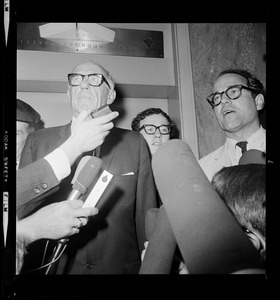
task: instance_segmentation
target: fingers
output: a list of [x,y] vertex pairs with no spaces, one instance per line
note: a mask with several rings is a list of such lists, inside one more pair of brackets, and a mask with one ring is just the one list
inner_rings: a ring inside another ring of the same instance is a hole
[[76,214],[79,212],[79,216],[75,218],[75,224],[73,227],[77,229],[79,229],[75,231],[78,233],[79,233],[79,230],[84,226],[88,223],[89,219],[87,218],[90,216],[95,215],[98,213],[98,209],[94,207],[92,208],[89,207],[87,208],[76,209],[75,215]]
[[83,201],[78,199],[73,199],[75,200],[64,200],[65,204],[69,205],[73,210],[73,216],[76,217],[83,217],[88,218],[86,217],[92,216],[98,214],[98,208],[94,207],[82,207],[84,203]]
[[73,208],[80,208],[82,207],[84,202],[83,201],[78,199],[73,199],[75,200],[67,200],[64,202],[68,204]]
[[[81,200],[76,199],[72,200],[66,200],[60,203],[59,205],[63,205],[59,209],[65,212],[63,213],[68,217],[65,217],[69,220],[71,220],[69,225],[72,227],[68,228],[72,230],[71,231],[70,234],[74,234],[73,230],[72,229],[73,228],[79,229],[84,226],[88,223],[88,217],[98,214],[99,210],[95,207],[85,207],[83,208],[82,206],[84,202]],[[80,231],[74,230],[76,234]]]
[[85,120],[87,118],[91,111],[90,109],[84,109],[86,110],[82,110],[77,117],[77,121],[76,119],[77,122],[81,122]]
[[86,218],[90,216],[92,216],[98,214],[98,208],[94,207],[84,207],[86,208],[77,209],[77,211],[75,212],[78,216],[79,217],[86,217]]
[[75,219],[79,222],[78,223],[75,227],[77,227],[79,229],[85,225],[86,225],[87,221],[86,218],[77,218]]
[[88,223],[88,218],[86,217],[78,217],[74,219],[74,225],[72,227],[77,229],[79,230],[83,227]]
[[106,115],[99,117],[96,119],[93,120],[98,120],[100,124],[105,124],[110,122],[114,119],[119,115],[119,112],[115,111],[113,112],[112,112]]

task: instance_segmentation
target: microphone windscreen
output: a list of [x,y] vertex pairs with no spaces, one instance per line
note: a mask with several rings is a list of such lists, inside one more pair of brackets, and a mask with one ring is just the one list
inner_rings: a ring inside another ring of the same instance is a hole
[[77,176],[77,180],[74,182],[73,186],[73,190],[77,190],[83,194],[85,193],[87,189],[91,184],[97,175],[102,165],[102,161],[99,157],[92,156],[81,169]]
[[152,166],[156,184],[162,201],[165,208],[182,256],[190,274],[227,274],[241,269],[262,267],[259,254],[223,201],[218,195],[207,178],[197,161],[191,149],[188,144],[180,140],[175,139],[169,141],[161,146],[154,155],[152,159]]
[[77,167],[74,175],[72,179],[71,184],[75,184],[74,183],[77,179],[78,175],[81,171],[82,169],[88,161],[92,156],[87,155],[87,156],[82,157]]
[[[163,204],[158,211],[155,222],[154,227],[149,238],[149,241],[143,261],[140,268],[139,274],[170,274],[171,269],[176,247],[176,241],[165,210]],[[155,216],[156,211],[153,211],[153,215]]]
[[250,164],[266,164],[266,154],[263,152],[259,150],[255,149],[251,149],[247,151],[241,156],[241,157],[238,163],[239,165]]
[[146,239],[149,240],[153,233],[154,232],[157,218],[159,209],[157,208],[152,208],[147,211],[145,219],[145,231]]

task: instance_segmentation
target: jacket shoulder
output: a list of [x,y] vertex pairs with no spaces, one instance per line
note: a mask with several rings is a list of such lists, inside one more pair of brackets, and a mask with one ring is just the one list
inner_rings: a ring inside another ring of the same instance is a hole
[[59,132],[65,128],[68,127],[69,124],[65,125],[63,125],[54,127],[44,128],[33,132],[28,135],[28,138],[32,139],[36,139],[44,137],[52,136],[54,134]]

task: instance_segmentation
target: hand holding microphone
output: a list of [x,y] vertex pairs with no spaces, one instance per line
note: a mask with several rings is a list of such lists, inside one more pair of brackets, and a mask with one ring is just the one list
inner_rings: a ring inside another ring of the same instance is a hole
[[71,128],[71,135],[65,143],[60,146],[64,151],[68,157],[71,165],[72,165],[78,156],[83,153],[95,149],[101,145],[104,141],[105,137],[110,133],[110,131],[114,126],[112,120],[116,118],[120,114],[116,111],[112,112],[100,117],[92,119],[90,116],[89,118],[90,110],[83,110],[77,117],[73,122]]
[[[74,181],[72,191],[69,196],[67,200],[72,201],[79,198],[83,195],[94,180],[96,176],[97,176],[102,165],[102,161],[100,158],[92,156],[94,157],[84,157],[80,162],[78,166],[72,182]],[[55,262],[61,253],[68,242],[68,238],[64,237],[58,241],[58,245],[57,246],[54,254],[50,262]],[[75,218],[77,222],[76,231],[80,229],[80,227],[84,225],[83,221],[78,214]],[[52,265],[51,263],[47,269],[45,274],[49,274],[48,273]]]
[[68,200],[51,204],[44,207],[28,217],[27,217],[17,222],[17,233],[26,238],[25,239],[27,244],[31,243],[36,240],[45,238],[46,239],[57,239],[70,236],[79,232],[79,224],[81,219],[83,227],[88,221],[88,217],[98,214],[98,208],[82,208],[83,202],[82,200]]

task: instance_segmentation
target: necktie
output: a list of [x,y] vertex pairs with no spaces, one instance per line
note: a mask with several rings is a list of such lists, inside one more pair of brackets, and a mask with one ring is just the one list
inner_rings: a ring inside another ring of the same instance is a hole
[[243,141],[236,143],[237,146],[241,148],[242,152],[242,154],[247,151],[247,146],[248,142],[246,141]]

